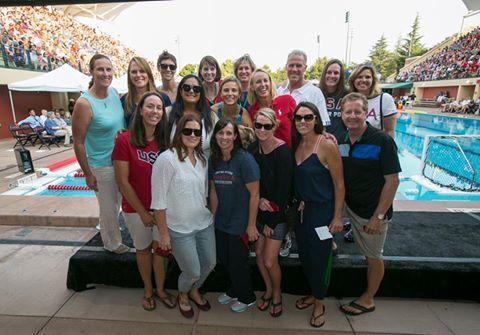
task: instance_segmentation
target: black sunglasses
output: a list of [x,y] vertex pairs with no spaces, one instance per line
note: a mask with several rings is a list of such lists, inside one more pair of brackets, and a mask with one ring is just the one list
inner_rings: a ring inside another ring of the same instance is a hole
[[164,70],[170,69],[170,71],[175,71],[177,68],[177,66],[173,64],[162,64],[161,62],[160,67],[163,71]]
[[201,129],[183,128],[181,132],[183,136],[184,135],[187,136],[191,136],[192,134],[197,137],[200,137],[202,135],[202,131]]
[[255,129],[261,129],[263,128],[268,131],[272,129],[273,129],[274,125],[272,124],[263,124],[258,122],[254,122],[254,125]]
[[302,115],[296,114],[294,117],[295,121],[297,121],[299,122],[303,120],[306,122],[308,122],[312,121],[315,117],[315,115],[313,114],[308,114]]
[[201,91],[201,86],[185,84],[185,82],[182,86],[182,90],[187,93],[191,91],[192,91],[196,94],[199,94]]

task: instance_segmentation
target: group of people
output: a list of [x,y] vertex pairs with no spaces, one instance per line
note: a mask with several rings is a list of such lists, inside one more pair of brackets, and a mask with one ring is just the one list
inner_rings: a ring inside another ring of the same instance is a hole
[[107,53],[119,72],[124,73],[129,59],[134,56],[134,51],[112,37],[77,21],[63,11],[48,7],[0,7],[0,62],[10,67],[25,68],[36,70],[49,71],[66,63],[88,74],[88,61],[91,56],[100,51]]
[[[113,74],[112,61],[101,53],[92,57],[89,67],[92,78],[89,89],[76,102],[73,115],[74,150],[89,187],[95,191],[100,209],[100,233],[106,250],[120,254],[130,249],[123,244],[117,221],[120,205],[135,247],[138,269],[144,284],[143,308],[148,311],[155,309],[158,301],[168,308],[178,307],[183,317],[192,318],[195,314],[192,303],[205,312],[211,308],[210,302],[198,291],[218,262],[223,265],[229,281],[228,290],[217,297],[218,304],[230,304],[231,311],[242,312],[254,305],[274,317],[282,315],[281,270],[278,261],[278,253],[283,239],[289,230],[294,230],[304,272],[311,289],[311,295],[300,298],[295,304],[298,309],[312,308],[309,325],[320,328],[325,322],[324,298],[327,292],[332,263],[333,234],[343,230],[342,216],[350,217],[353,234],[368,263],[367,288],[359,298],[340,307],[345,314],[358,315],[375,310],[374,298],[383,277],[382,253],[400,170],[394,138],[396,113],[393,97],[380,91],[376,71],[371,65],[361,65],[351,74],[347,90],[344,66],[339,60],[332,60],[325,66],[318,88],[304,78],[308,57],[299,49],[288,54],[286,65],[288,82],[277,86],[266,71],[257,68],[249,55],[242,56],[234,64],[234,76],[221,79],[220,67],[214,57],[206,56],[201,60],[198,73],[185,76],[178,84],[174,80],[177,64],[175,56],[165,51],[158,58],[157,66],[162,78],[162,87],[155,88],[151,69],[143,58],[133,56],[128,67],[128,92],[120,98],[111,85]],[[172,254],[180,269],[177,298],[165,290],[164,258]],[[249,262],[249,243],[254,243],[257,264],[265,285],[265,291],[258,301],[253,291]]]
[[71,113],[62,109],[54,111],[48,111],[45,109],[41,109],[41,115],[37,116],[34,109],[28,109],[28,117],[18,122],[18,126],[29,125],[33,131],[40,133],[44,132],[49,135],[64,138],[64,146],[69,147],[71,146],[72,132],[72,124]]
[[468,115],[480,115],[480,99],[464,99],[462,100],[456,100],[444,103],[441,111],[446,113],[450,113]]
[[478,77],[480,74],[479,60],[480,62],[480,26],[468,33],[462,36],[452,43],[429,57],[421,63],[414,66],[408,70],[399,73],[396,78],[397,82],[414,81],[426,81],[433,80],[456,79],[472,77]]

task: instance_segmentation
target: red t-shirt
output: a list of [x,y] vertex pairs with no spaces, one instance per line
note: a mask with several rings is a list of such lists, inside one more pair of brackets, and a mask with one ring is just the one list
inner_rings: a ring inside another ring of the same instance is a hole
[[[291,124],[294,112],[296,105],[294,98],[290,95],[281,95],[273,99],[271,108],[274,110],[277,119],[280,123],[275,133],[276,137],[284,141],[291,147]],[[257,112],[260,108],[258,101],[247,109],[251,118],[253,121]]]
[[[151,205],[151,182],[152,168],[159,154],[157,143],[154,141],[149,141],[145,148],[137,148],[132,145],[130,139],[130,131],[126,131],[118,135],[115,141],[115,145],[112,154],[112,161],[116,160],[129,162],[129,181],[145,209],[149,210]],[[122,210],[127,213],[134,213],[136,212],[122,195]]]

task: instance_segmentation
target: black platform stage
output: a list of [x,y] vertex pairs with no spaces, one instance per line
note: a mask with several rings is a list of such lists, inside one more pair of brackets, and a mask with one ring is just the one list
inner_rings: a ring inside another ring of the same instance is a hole
[[[400,212],[396,212],[389,230],[384,250],[386,271],[378,296],[414,298],[438,298],[480,300],[480,221],[464,213]],[[80,291],[102,284],[126,287],[142,287],[141,279],[137,269],[134,252],[118,255],[104,251],[99,233],[70,258],[67,281],[67,288]],[[359,253],[355,244],[343,242],[343,234],[337,234],[338,252],[334,259],[329,295],[339,297],[359,295],[365,287],[366,268],[364,259]],[[287,258],[279,258],[283,273],[282,286],[283,292],[294,294],[307,294],[309,289],[293,246],[293,254]],[[224,270],[218,265],[208,278],[204,286],[207,291],[224,291],[226,283]],[[178,269],[174,262],[169,263],[166,287],[170,289],[176,289]],[[251,261],[255,290],[263,290],[263,284],[255,264],[254,257]],[[125,244],[132,246],[128,231],[124,230],[123,235]]]

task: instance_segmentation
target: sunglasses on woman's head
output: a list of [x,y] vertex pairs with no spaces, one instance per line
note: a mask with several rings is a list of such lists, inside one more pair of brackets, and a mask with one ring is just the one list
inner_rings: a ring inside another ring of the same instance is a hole
[[192,134],[197,137],[200,137],[202,135],[202,131],[201,129],[183,128],[181,132],[183,135],[187,136],[191,136]]
[[201,86],[195,85],[183,84],[182,86],[182,90],[187,93],[191,91],[192,91],[196,94],[199,94],[201,91]]
[[254,127],[259,130],[263,128],[268,131],[272,129],[273,129],[274,125],[272,124],[263,124],[258,122],[254,122]]
[[163,70],[171,69],[169,70],[171,71],[175,71],[177,68],[177,66],[173,64],[160,64],[160,68]]
[[297,121],[299,122],[303,120],[306,122],[308,122],[312,121],[315,117],[315,115],[313,114],[308,114],[302,115],[296,114],[294,117],[295,121]]

